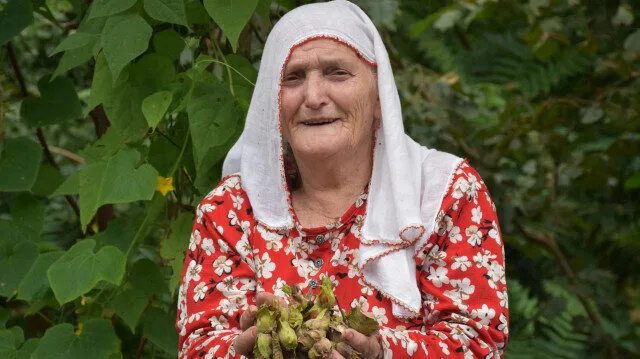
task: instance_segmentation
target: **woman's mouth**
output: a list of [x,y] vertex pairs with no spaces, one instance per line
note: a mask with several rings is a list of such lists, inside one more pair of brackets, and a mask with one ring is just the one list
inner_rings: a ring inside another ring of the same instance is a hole
[[337,118],[317,118],[315,119],[310,119],[303,121],[302,122],[303,125],[312,126],[319,126],[333,123],[333,122],[337,121]]

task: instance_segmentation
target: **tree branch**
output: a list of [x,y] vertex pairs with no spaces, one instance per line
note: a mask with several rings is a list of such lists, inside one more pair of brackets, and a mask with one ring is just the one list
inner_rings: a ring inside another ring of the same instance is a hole
[[[578,283],[575,275],[566,257],[558,245],[556,240],[553,234],[546,234],[534,231],[524,225],[519,220],[514,222],[517,226],[527,238],[547,248],[551,253],[560,267],[563,274],[572,286],[576,286]],[[602,324],[596,310],[590,303],[588,298],[582,294],[576,292],[576,295],[593,323],[602,328]]]

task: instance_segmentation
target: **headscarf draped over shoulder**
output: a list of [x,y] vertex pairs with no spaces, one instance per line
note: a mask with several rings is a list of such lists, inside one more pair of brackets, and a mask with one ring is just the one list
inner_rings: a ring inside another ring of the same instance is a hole
[[279,117],[279,97],[282,71],[294,47],[314,39],[331,38],[353,48],[363,60],[377,67],[378,86],[382,117],[380,128],[376,131],[373,167],[365,218],[360,239],[359,264],[366,282],[393,301],[393,314],[397,317],[414,317],[420,315],[421,295],[416,282],[415,251],[422,247],[433,231],[437,214],[454,172],[461,159],[452,155],[423,147],[412,140],[404,132],[400,101],[387,51],[377,30],[367,15],[356,5],[343,0],[310,4],[293,9],[279,20],[268,37],[262,57],[258,76],[248,112],[244,132],[225,158],[223,176],[240,172],[244,188],[251,202],[255,218],[267,227],[276,230],[292,229],[294,225],[284,170],[282,142]]

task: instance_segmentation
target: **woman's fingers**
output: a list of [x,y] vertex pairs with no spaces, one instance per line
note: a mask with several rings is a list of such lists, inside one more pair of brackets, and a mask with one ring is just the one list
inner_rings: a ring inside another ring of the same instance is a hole
[[256,314],[257,316],[258,309],[259,308],[254,305],[250,305],[248,309],[244,311],[240,318],[240,324],[241,330],[245,331],[246,330],[255,324]]
[[257,334],[257,327],[253,326],[237,336],[234,342],[235,349],[237,354],[248,356],[252,352],[255,345]]
[[348,329],[343,332],[343,338],[349,345],[362,354],[364,358],[377,358],[382,350],[379,342],[376,336],[365,336],[364,334],[360,333],[353,329]]
[[[258,307],[264,303],[268,303],[272,301],[273,300],[275,296],[271,293],[265,292],[261,292],[257,294],[256,295],[255,300]],[[286,301],[282,298],[281,297],[277,297],[279,301],[281,306],[285,306],[286,308],[287,304]]]
[[331,359],[345,359],[339,352],[334,349],[333,349],[329,357]]

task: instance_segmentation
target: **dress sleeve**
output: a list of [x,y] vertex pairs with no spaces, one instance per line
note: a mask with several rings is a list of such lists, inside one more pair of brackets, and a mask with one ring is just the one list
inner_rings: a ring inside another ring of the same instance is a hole
[[236,355],[232,343],[236,336],[241,333],[239,321],[240,314],[254,301],[256,285],[252,251],[249,241],[249,222],[240,220],[238,214],[247,210],[247,199],[237,192],[236,184],[229,178],[210,193],[198,206],[195,220],[186,256],[179,292],[176,328],[179,332],[179,358],[230,358],[241,357]]
[[434,231],[425,245],[419,251],[416,257],[417,276],[422,293],[424,321],[416,325],[421,329],[398,327],[381,329],[382,341],[385,348],[385,358],[411,356],[418,358],[502,358],[508,335],[508,305],[504,263],[504,250],[495,207],[483,182],[477,172],[464,161],[456,170],[437,217]]

